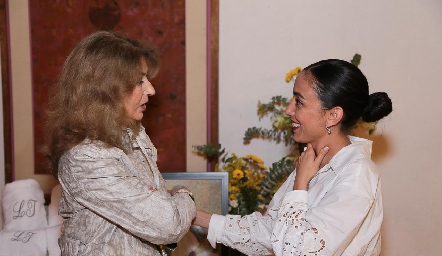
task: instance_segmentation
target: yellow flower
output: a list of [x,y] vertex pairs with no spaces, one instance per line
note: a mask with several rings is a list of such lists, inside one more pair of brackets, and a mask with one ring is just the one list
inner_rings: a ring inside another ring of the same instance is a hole
[[264,164],[264,161],[260,158],[254,155],[250,154],[248,155],[246,155],[245,158],[248,159],[249,159],[256,162],[260,164]]
[[286,75],[285,79],[288,84],[291,80],[292,80],[294,76],[296,76],[301,72],[302,68],[300,67],[296,67],[296,68],[291,70],[287,73],[286,74]]
[[233,171],[233,178],[238,179],[240,179],[244,177],[244,175],[243,171],[242,171],[238,169],[237,169]]
[[237,200],[237,199],[236,195],[232,193],[233,194],[230,194],[229,198],[232,200]]
[[234,193],[236,193],[240,191],[238,187],[234,186],[230,186],[229,188],[229,192]]
[[249,170],[245,170],[244,169],[245,177],[250,177],[252,174],[253,173]]

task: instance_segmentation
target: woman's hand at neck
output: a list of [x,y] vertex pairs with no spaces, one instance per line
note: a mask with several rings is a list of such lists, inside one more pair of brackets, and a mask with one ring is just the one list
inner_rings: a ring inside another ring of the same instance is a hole
[[300,156],[295,164],[296,168],[296,175],[294,183],[294,190],[308,190],[308,185],[310,181],[322,167],[323,167],[331,160],[334,155],[344,147],[350,144],[350,141],[347,135],[339,134],[329,135],[327,136],[333,136],[327,140],[320,143],[308,144],[306,149]]
[[329,150],[328,146],[324,146],[316,156],[315,150],[314,150],[312,145],[309,143],[306,150],[300,155],[295,165],[296,167],[296,175],[294,183],[294,190],[308,190],[308,185],[311,179],[315,176],[319,169],[319,167],[322,161],[327,154]]

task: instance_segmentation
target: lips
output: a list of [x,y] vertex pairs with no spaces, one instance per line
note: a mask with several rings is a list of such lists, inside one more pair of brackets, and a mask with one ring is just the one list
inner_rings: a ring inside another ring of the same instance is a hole
[[292,121],[292,130],[294,131],[298,129],[301,125],[298,123],[296,123]]

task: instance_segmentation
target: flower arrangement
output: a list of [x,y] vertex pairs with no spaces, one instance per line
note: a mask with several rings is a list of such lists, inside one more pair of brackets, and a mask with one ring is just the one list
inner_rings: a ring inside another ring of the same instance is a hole
[[215,171],[223,171],[229,173],[229,213],[234,214],[245,215],[255,211],[259,211],[264,209],[265,205],[262,194],[260,194],[261,186],[264,177],[266,176],[267,168],[264,164],[263,160],[254,155],[248,155],[241,157],[238,156],[233,152],[230,157],[223,160],[222,166],[216,164]]
[[[290,117],[285,114],[285,109],[292,100],[281,96],[273,96],[268,104],[258,101],[258,107],[257,112],[259,119],[269,116],[273,124],[271,128],[253,127],[247,129],[244,136],[243,141],[247,145],[252,139],[257,138],[274,140],[279,143],[282,142],[293,147],[290,154],[283,157],[278,161],[274,163],[267,169],[264,162],[258,157],[253,155],[248,155],[244,157],[240,157],[233,153],[227,158],[225,151],[221,144],[215,145],[211,144],[194,146],[195,149],[210,160],[220,160],[220,163],[215,166],[215,171],[224,171],[229,173],[229,214],[235,214],[246,215],[256,211],[262,211],[271,200],[274,194],[290,174],[293,170],[293,166],[305,145],[297,142],[293,140]],[[287,72],[285,77],[286,84],[290,82],[302,71],[302,67],[297,67]],[[366,130],[371,134],[375,129],[375,123],[369,123],[360,122],[357,127]],[[355,54],[350,63],[359,66],[361,59],[361,55]]]

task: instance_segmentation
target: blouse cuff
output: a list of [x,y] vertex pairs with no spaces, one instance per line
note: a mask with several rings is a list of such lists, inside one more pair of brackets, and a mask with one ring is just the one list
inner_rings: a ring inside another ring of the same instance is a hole
[[286,193],[282,201],[282,205],[296,203],[308,203],[308,191],[304,190],[294,190]]
[[214,214],[211,217],[209,224],[208,233],[207,238],[213,248],[216,248],[216,245],[218,234],[220,231],[221,233],[224,226],[225,221],[225,217],[220,215]]

